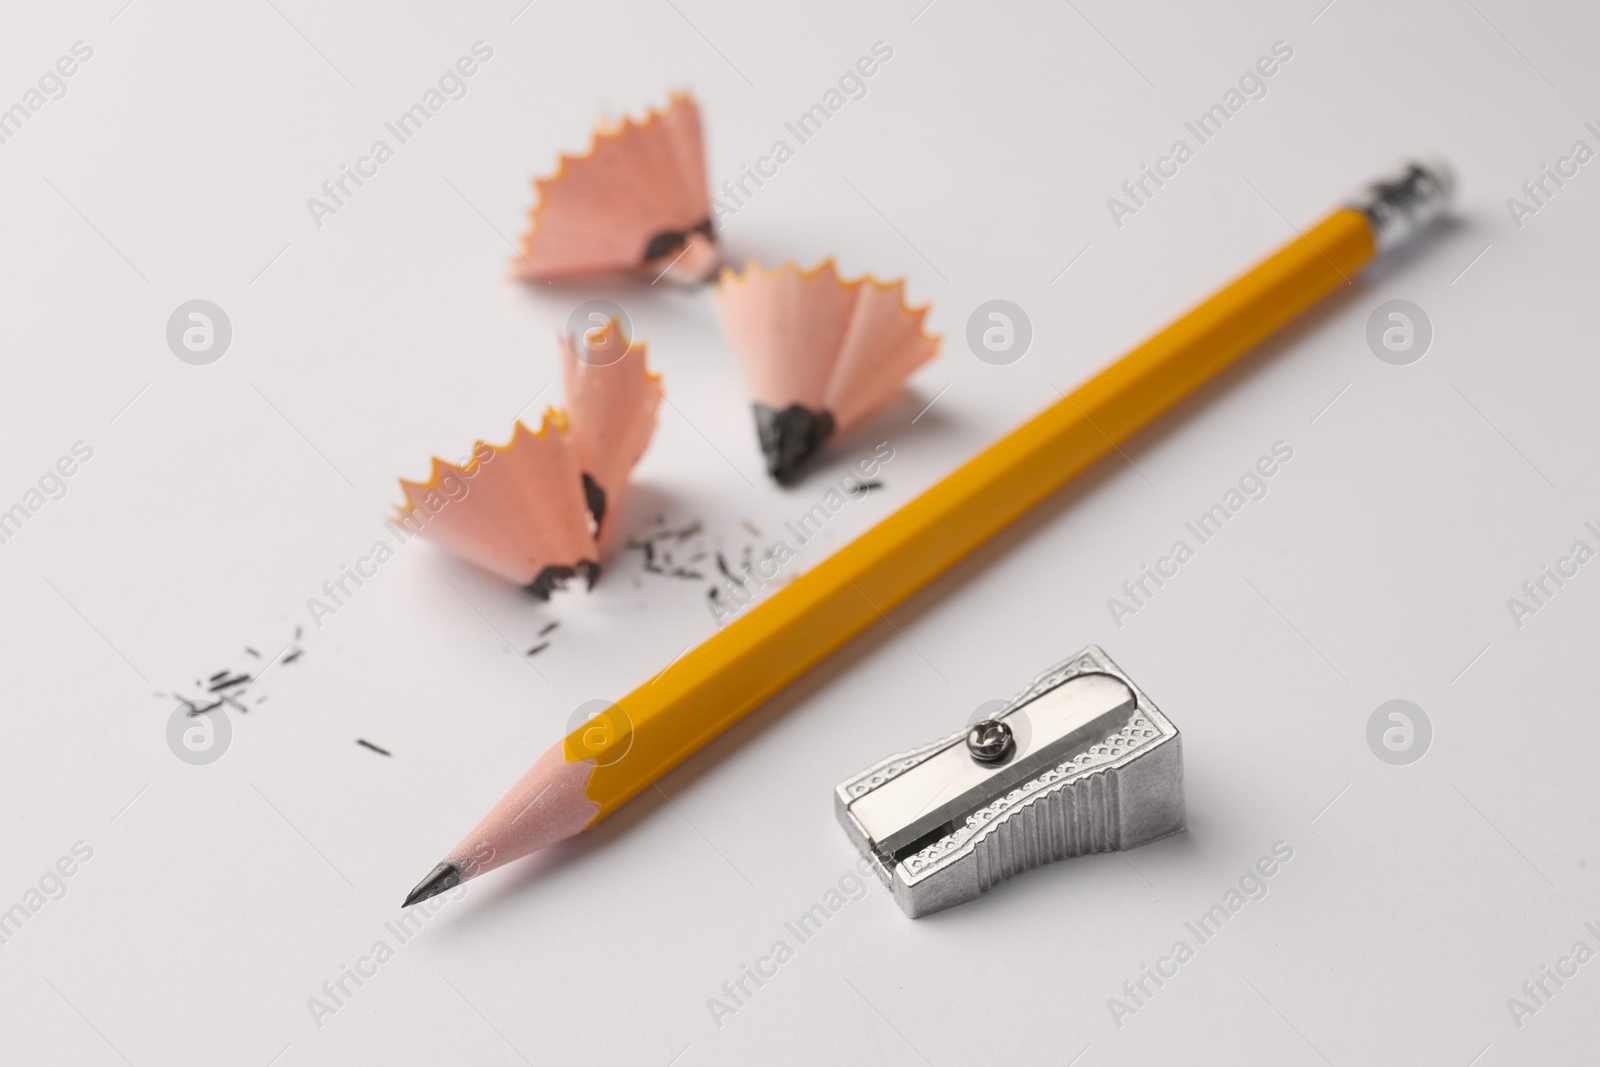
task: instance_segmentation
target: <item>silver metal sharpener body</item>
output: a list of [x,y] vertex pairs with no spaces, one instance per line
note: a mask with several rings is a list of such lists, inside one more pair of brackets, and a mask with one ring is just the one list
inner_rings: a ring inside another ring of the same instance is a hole
[[1098,646],[1092,646],[1040,675],[1032,685],[991,718],[938,741],[886,759],[840,784],[835,791],[836,812],[848,835],[867,856],[904,911],[913,918],[971,900],[1007,878],[1050,861],[1100,851],[1131,848],[1184,829],[1181,739],[1176,728]]

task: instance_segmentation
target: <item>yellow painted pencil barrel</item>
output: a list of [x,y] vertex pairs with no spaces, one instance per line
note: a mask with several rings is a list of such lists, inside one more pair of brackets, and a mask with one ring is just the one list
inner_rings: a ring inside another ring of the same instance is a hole
[[563,742],[567,761],[597,760],[584,793],[599,807],[591,826],[888,612],[1030,508],[1127,440],[1287,323],[1351,279],[1379,252],[1419,228],[1442,210],[1451,188],[1447,171],[1412,164],[1397,178],[1375,184],[1355,206],[1340,208],[1054,404],[1012,431],[826,560],[789,583],[617,703],[621,713],[602,730],[578,729]]

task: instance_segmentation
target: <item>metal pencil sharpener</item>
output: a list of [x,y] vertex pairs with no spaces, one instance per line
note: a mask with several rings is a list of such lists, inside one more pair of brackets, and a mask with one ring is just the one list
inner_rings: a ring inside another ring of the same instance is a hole
[[913,918],[969,901],[1007,878],[1047,862],[1093,852],[1131,848],[1184,829],[1181,739],[1176,728],[1098,646],[1092,646],[1040,675],[1032,685],[991,718],[935,742],[886,759],[840,784],[835,791],[835,810],[847,833],[871,862],[904,911]]

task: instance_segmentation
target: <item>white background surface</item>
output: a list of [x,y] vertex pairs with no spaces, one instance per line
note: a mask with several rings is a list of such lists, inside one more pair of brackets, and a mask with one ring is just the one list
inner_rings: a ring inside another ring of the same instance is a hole
[[[1590,563],[1519,630],[1505,602],[1600,519],[1593,346],[1600,163],[1591,163],[1519,230],[1504,203],[1598,119],[1594,11],[1549,2],[1118,4],[718,4],[713,2],[404,4],[9,4],[0,41],[0,104],[8,105],[78,39],[94,56],[0,153],[0,506],[10,506],[78,439],[95,455],[0,551],[0,909],[19,901],[77,840],[94,855],[0,950],[4,1060],[59,1064],[612,1063],[1576,1063],[1593,1056],[1600,963],[1589,962],[1518,1028],[1506,1003],[1596,920],[1595,642],[1600,563]],[[626,520],[704,521],[708,543],[746,544],[740,519],[774,531],[878,439],[895,445],[884,488],[833,520],[832,545],[868,525],[1408,153],[1443,153],[1463,178],[1459,224],[1364,280],[1077,489],[879,627],[582,842],[476,881],[319,1027],[306,1001],[383,938],[401,897],[590,699],[621,696],[713,628],[701,584],[643,574],[636,552],[613,558],[598,589],[539,605],[415,541],[318,629],[305,603],[376,538],[400,477],[492,438],[555,376],[554,336],[576,302],[600,294],[625,302],[670,395]],[[722,229],[732,253],[904,277],[947,343],[907,396],[788,493],[768,484],[712,295],[608,282],[532,290],[503,277],[537,175],[586,145],[592,123],[692,86],[703,104],[713,182],[738,173],[880,39],[894,59]],[[1133,853],[1090,857],[1032,872],[970,905],[911,923],[874,883],[719,1027],[707,1006],[854,862],[831,810],[830,787],[870,761],[943,733],[1089,641],[1099,641],[1184,731],[1189,832]],[[174,688],[287,643],[298,625],[304,657],[263,677],[222,761],[197,769],[175,759],[164,739]],[[1279,439],[1295,450],[1272,484],[1134,617],[1114,626],[1105,603]],[[1119,230],[1104,203],[1280,39],[1295,55],[1228,127]],[[314,227],[304,203],[481,38],[494,58],[339,214]],[[1217,937],[1119,1028],[1107,1005],[1278,840],[1295,855]],[[971,309],[998,296],[1028,309],[1033,350],[1009,368],[980,364],[961,339]],[[231,315],[233,348],[208,368],[179,363],[162,336],[171,309],[202,296]],[[1363,340],[1371,309],[1398,296],[1424,307],[1436,337],[1416,365],[1381,364]],[[1367,716],[1394,697],[1425,708],[1435,737],[1420,763],[1392,768],[1367,749]],[[559,620],[550,649],[519,663],[541,626]]]

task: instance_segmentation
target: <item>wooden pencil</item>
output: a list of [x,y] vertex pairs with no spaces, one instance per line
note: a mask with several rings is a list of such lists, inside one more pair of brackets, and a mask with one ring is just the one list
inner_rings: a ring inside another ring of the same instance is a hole
[[1452,189],[1448,170],[1412,164],[1323,219],[1051,406],[1019,426],[823,562],[775,592],[549,750],[404,900],[408,906],[594,825],[1021,515],[1115,449],[1251,349],[1353,277],[1380,252],[1403,240],[1444,210]]

